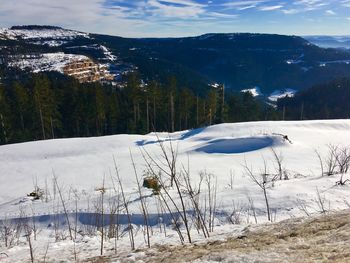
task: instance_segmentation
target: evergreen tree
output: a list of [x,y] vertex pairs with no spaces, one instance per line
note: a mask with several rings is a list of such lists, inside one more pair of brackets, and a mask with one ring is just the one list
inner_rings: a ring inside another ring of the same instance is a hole
[[34,77],[34,88],[33,93],[37,118],[36,122],[37,124],[38,131],[41,130],[41,134],[37,134],[37,138],[46,139],[55,137],[55,130],[61,127],[60,114],[59,114],[55,98],[55,95],[51,87],[50,81],[46,75],[39,75]]
[[0,143],[2,144],[6,144],[10,142],[11,142],[12,136],[12,131],[13,131],[11,126],[10,115],[11,114],[10,109],[8,102],[6,98],[6,95],[4,87],[0,85]]

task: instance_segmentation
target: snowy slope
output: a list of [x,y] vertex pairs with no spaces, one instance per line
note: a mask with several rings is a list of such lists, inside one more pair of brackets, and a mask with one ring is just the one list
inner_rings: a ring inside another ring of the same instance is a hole
[[[87,39],[91,38],[89,34],[77,31],[64,29],[59,27],[39,26],[18,26],[20,27],[4,28],[0,28],[0,39],[7,40],[16,40],[27,43],[42,46],[48,46],[52,48],[45,51],[40,51],[43,53],[33,52],[27,50],[23,53],[19,53],[14,50],[11,54],[6,57],[6,63],[8,67],[15,67],[24,70],[28,70],[35,73],[49,71],[57,71],[63,74],[63,67],[68,63],[88,59],[92,60],[100,66],[107,68],[109,72],[111,67],[119,59],[106,46],[99,44],[95,44],[76,46],[76,42],[73,40],[83,38]],[[66,45],[63,50],[53,48]],[[95,50],[98,50],[97,55],[93,55]],[[56,52],[52,50],[58,50]]]
[[60,28],[51,28],[39,27],[34,29],[22,28],[18,28],[14,29],[10,28],[0,28],[0,38],[5,39],[17,40],[22,39],[26,40],[30,43],[41,45],[58,46],[69,42],[69,41],[79,37],[90,38],[89,34],[77,31],[64,29]]
[[71,62],[76,61],[90,59],[83,55],[70,54],[66,54],[62,52],[58,52],[56,53],[44,53],[38,56],[33,57],[24,55],[14,57],[8,64],[9,67],[15,67],[19,68],[23,70],[29,70],[35,73],[46,71],[57,71],[63,74],[63,69],[65,65]]
[[[268,161],[272,161],[271,147],[275,147],[277,151],[283,153],[286,168],[290,173],[292,179],[294,175],[303,174],[307,179],[299,178],[292,181],[281,182],[281,189],[276,188],[273,192],[278,196],[286,194],[288,199],[295,199],[295,195],[299,190],[302,195],[306,184],[305,194],[312,192],[315,188],[314,182],[309,186],[310,179],[317,181],[320,173],[319,162],[313,150],[319,149],[322,154],[326,155],[328,144],[345,144],[350,138],[350,120],[335,120],[333,121],[273,122],[258,122],[217,125],[201,129],[175,133],[170,135],[174,143],[178,144],[179,152],[179,166],[186,163],[189,155],[192,175],[194,180],[198,179],[198,172],[205,170],[217,176],[219,184],[223,191],[228,187],[230,170],[235,172],[235,187],[240,191],[254,191],[255,186],[250,183],[250,179],[243,175],[243,166],[245,160],[257,170],[263,167],[262,156]],[[33,182],[37,181],[39,185],[43,187],[46,179],[51,180],[53,171],[64,184],[82,190],[90,191],[101,184],[103,175],[114,169],[113,156],[117,159],[123,181],[127,190],[131,192],[135,189],[135,180],[130,175],[132,171],[129,149],[131,149],[140,174],[146,168],[138,147],[143,147],[155,156],[160,156],[161,152],[155,134],[143,135],[120,135],[92,138],[84,138],[49,140],[2,146],[0,148],[0,169],[7,174],[0,178],[0,204],[22,197],[33,189]],[[0,205],[0,215],[4,215],[8,209],[16,213],[16,207],[11,205],[5,207]],[[293,144],[283,141],[280,136],[273,134],[287,134]],[[331,187],[333,178],[331,177],[321,182]],[[271,171],[275,168],[272,162],[267,164]],[[168,134],[158,134],[166,141]],[[286,193],[283,188],[290,189]]]
[[[129,135],[120,135],[92,138],[79,138],[42,141],[0,146],[0,169],[2,173],[0,180],[0,219],[16,218],[24,211],[28,215],[34,214],[45,233],[50,233],[49,225],[52,219],[49,215],[57,213],[57,201],[31,201],[25,195],[32,191],[35,184],[52,192],[52,184],[53,173],[56,175],[65,195],[68,211],[74,214],[75,202],[72,193],[78,193],[79,220],[81,224],[86,223],[86,213],[93,212],[92,207],[101,194],[95,190],[102,186],[105,177],[106,200],[113,200],[113,177],[115,178],[113,157],[115,157],[131,211],[133,224],[140,227],[143,223],[130,153],[131,150],[139,176],[145,171],[146,165],[139,148],[145,149],[155,158],[161,158],[161,151],[157,142],[158,138],[168,146],[170,142],[178,148],[178,171],[189,164],[192,183],[200,181],[199,173],[204,171],[213,174],[218,183],[216,226],[218,233],[237,231],[241,229],[233,226],[227,222],[227,216],[235,209],[242,211],[242,224],[255,223],[254,217],[244,214],[245,209],[249,204],[249,200],[253,200],[258,223],[267,222],[264,198],[261,189],[251,181],[245,172],[244,165],[250,166],[257,175],[263,170],[265,160],[268,173],[274,173],[276,168],[271,149],[283,155],[283,166],[289,175],[289,180],[276,181],[273,187],[267,190],[274,222],[287,218],[320,212],[318,197],[323,198],[327,210],[336,210],[348,207],[343,200],[350,200],[350,185],[336,186],[339,175],[321,177],[321,169],[314,150],[318,150],[321,156],[326,158],[329,144],[346,146],[350,139],[350,120],[316,121],[272,122],[257,122],[216,125],[200,129],[167,134]],[[156,215],[159,208],[157,198],[152,197],[150,190],[143,190],[146,197],[149,212],[155,227],[157,220]],[[176,233],[169,229],[169,237],[165,238],[162,234],[154,234],[152,242],[166,243],[178,243]],[[25,244],[23,247],[6,250],[10,257],[20,259],[28,256]],[[61,251],[67,251],[66,257],[71,259],[72,253],[66,250],[72,244],[66,241],[55,245],[51,252],[53,256]],[[88,251],[87,255],[97,255],[96,249],[99,244],[98,237],[86,240],[86,236],[83,241],[94,250]],[[50,238],[43,233],[43,241],[36,244],[38,251],[42,251]],[[145,247],[143,232],[138,230],[137,247]],[[122,250],[129,251],[127,234],[120,244]],[[193,230],[194,239],[201,239],[200,234]],[[284,140],[279,134],[287,135],[292,143]],[[169,189],[176,201],[175,189]],[[203,195],[208,190],[203,186]],[[107,248],[113,244],[106,243]]]

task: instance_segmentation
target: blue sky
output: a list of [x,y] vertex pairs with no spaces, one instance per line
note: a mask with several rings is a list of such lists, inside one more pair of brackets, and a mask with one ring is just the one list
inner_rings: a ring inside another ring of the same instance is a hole
[[141,37],[190,36],[216,32],[249,32],[303,35],[350,35],[350,0],[293,0],[289,1],[275,0],[145,0],[0,0],[0,27],[6,27],[23,24],[47,24],[85,31],[130,37]]

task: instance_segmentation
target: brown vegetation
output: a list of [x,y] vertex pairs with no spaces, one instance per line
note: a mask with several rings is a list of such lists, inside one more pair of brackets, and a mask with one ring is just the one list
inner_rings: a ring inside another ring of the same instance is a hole
[[350,211],[346,210],[338,213],[320,216],[315,218],[302,219],[304,218],[286,220],[278,223],[255,226],[254,228],[247,227],[243,233],[239,236],[230,237],[225,241],[211,241],[204,244],[195,244],[183,246],[170,246],[164,245],[145,250],[139,256],[128,258],[126,254],[112,257],[102,257],[90,259],[86,262],[109,262],[113,261],[124,262],[132,262],[140,260],[143,262],[200,262],[204,261],[227,262],[328,262],[350,262],[350,252],[348,249],[348,243],[350,239]]

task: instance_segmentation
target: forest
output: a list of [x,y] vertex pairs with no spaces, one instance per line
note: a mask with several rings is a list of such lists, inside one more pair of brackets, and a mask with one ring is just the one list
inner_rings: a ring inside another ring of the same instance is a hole
[[80,83],[73,79],[65,77],[57,73],[50,73],[30,74],[26,77],[0,83],[0,136],[1,144],[14,143],[45,139],[96,136],[119,134],[144,134],[154,131],[161,131],[170,132],[206,126],[223,122],[233,122],[278,119],[278,113],[270,106],[255,98],[249,93],[242,93],[224,92],[223,86],[212,88],[204,95],[196,95],[189,89],[179,86],[175,77],[170,76],[164,85],[156,81],[151,81],[147,84],[142,83],[139,73],[135,72],[128,75],[126,80],[127,84],[124,88],[96,83]]
[[350,109],[346,100],[350,95],[350,79],[345,78],[336,80],[300,91],[292,98],[282,98],[277,103],[277,107],[267,102],[264,98],[254,97],[249,93],[243,93],[224,89],[222,84],[215,88],[211,86],[206,93],[195,94],[193,90],[179,85],[175,76],[171,76],[164,82],[154,80],[144,83],[138,71],[125,76],[126,87],[121,87],[97,83],[81,83],[57,73],[46,73],[19,75],[14,74],[11,78],[2,78],[0,85],[0,144],[6,144],[45,139],[100,136],[118,134],[146,134],[153,131],[160,132],[169,132],[197,128],[225,122],[237,122],[275,120],[300,120],[350,118]]
[[301,120],[324,119],[346,119],[350,118],[350,106],[349,102],[350,94],[350,78],[340,78],[335,80],[311,87],[311,88],[298,92],[293,98],[283,98],[278,101],[278,108],[279,112],[282,112],[283,119],[288,120]]

